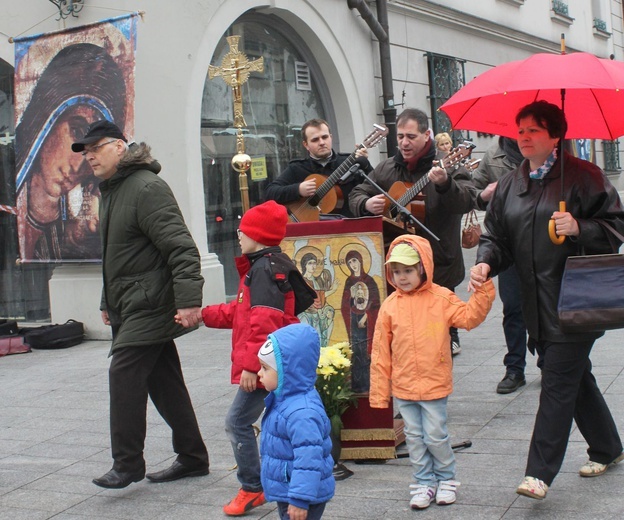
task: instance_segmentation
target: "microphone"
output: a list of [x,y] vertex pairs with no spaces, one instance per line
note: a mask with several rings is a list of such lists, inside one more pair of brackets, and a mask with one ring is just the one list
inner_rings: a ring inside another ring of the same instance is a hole
[[352,176],[360,176],[361,178],[361,165],[357,162],[351,166],[343,176],[340,180],[341,182],[345,182],[349,180]]

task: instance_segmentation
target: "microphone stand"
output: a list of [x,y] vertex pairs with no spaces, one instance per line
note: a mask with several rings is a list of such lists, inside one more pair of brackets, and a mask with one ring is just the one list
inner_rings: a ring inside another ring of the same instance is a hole
[[413,224],[417,224],[420,228],[426,232],[434,239],[439,242],[440,239],[430,230],[416,218],[414,216],[407,208],[401,205],[365,173],[360,169],[360,175],[364,177],[366,181],[373,185],[377,190],[393,203],[405,225],[409,222]]

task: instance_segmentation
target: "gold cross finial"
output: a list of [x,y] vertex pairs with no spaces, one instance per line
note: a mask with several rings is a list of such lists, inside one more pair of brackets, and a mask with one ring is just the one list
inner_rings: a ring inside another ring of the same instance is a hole
[[245,153],[244,138],[242,128],[246,126],[243,114],[241,87],[248,79],[251,72],[263,72],[264,68],[263,56],[250,62],[245,54],[239,51],[238,46],[240,36],[230,36],[226,38],[229,44],[229,52],[222,58],[221,67],[209,66],[209,80],[219,76],[232,88],[234,112],[234,125],[237,130],[236,143],[237,153],[232,160],[232,166],[239,174],[239,186],[241,193],[243,212],[249,210],[249,197],[246,171],[251,167],[251,158]]
[[242,103],[241,86],[248,81],[251,72],[263,72],[264,68],[263,56],[250,62],[245,54],[239,51],[238,46],[240,36],[230,36],[226,38],[230,46],[229,51],[223,58],[220,67],[213,66],[209,66],[209,78],[221,77],[228,86],[232,87],[234,106],[234,126],[239,129],[245,127],[246,123],[243,116]]

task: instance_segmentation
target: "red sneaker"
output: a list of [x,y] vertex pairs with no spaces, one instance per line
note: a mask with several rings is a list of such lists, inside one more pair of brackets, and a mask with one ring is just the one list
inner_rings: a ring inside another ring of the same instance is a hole
[[240,516],[254,508],[262,505],[266,503],[266,500],[263,491],[257,492],[249,492],[239,488],[238,494],[226,505],[223,508],[224,513],[229,516]]

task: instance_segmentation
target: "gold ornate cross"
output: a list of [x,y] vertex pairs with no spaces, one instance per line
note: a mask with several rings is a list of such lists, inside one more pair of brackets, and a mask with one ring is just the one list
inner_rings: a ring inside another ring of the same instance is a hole
[[221,77],[232,89],[234,106],[234,126],[239,129],[246,126],[243,114],[242,103],[241,86],[248,81],[251,72],[263,72],[264,68],[264,63],[263,56],[250,62],[245,54],[239,51],[238,46],[240,36],[230,36],[226,38],[230,46],[229,51],[223,58],[221,63],[221,67],[209,66],[209,78]]
[[243,113],[241,86],[248,81],[251,72],[263,72],[264,68],[263,56],[250,62],[245,54],[239,51],[238,44],[240,36],[230,36],[226,38],[229,44],[229,52],[222,58],[221,67],[209,65],[209,80],[219,76],[232,88],[234,113],[234,125],[237,130],[236,143],[237,153],[232,160],[232,166],[239,174],[239,187],[241,194],[243,213],[249,209],[249,199],[247,177],[246,173],[251,165],[251,159],[245,152],[244,139],[242,128],[246,126]]

